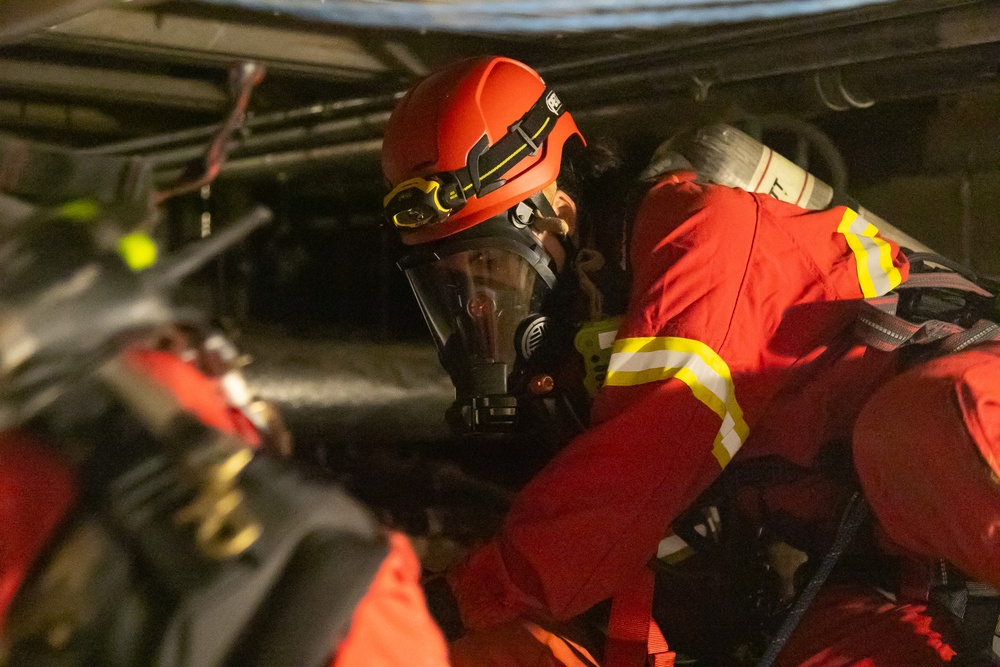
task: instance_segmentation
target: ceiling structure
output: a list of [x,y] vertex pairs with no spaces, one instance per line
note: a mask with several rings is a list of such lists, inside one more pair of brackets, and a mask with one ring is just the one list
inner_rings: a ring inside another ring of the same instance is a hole
[[[893,104],[890,133],[871,131],[854,142],[883,161],[882,174],[894,175],[906,159],[915,172],[914,127],[927,125],[929,113],[911,113],[949,94],[1000,86],[1000,4],[990,0],[773,0],[769,2],[684,0],[425,0],[6,0],[0,8],[0,131],[108,155],[144,155],[152,160],[159,183],[173,182],[201,155],[230,107],[230,68],[241,59],[264,63],[268,74],[252,95],[247,123],[231,142],[221,181],[280,184],[294,178],[301,187],[350,207],[361,201],[374,210],[384,193],[378,166],[381,135],[394,101],[413,82],[444,63],[485,52],[528,61],[558,91],[587,136],[606,134],[652,147],[684,124],[780,114],[784,119],[811,120],[850,138],[857,117]],[[958,169],[995,168],[1000,142],[990,133],[953,149]],[[877,159],[862,157],[850,166],[868,168]],[[947,152],[949,135],[936,141]],[[597,21],[604,29],[580,29]]]
[[[842,1],[831,6],[856,6],[847,10],[767,21],[677,26],[663,29],[491,35],[435,31],[406,31],[324,23],[320,2],[240,2],[257,6],[310,7],[311,17],[231,6],[227,0],[215,2],[129,2],[8,0],[0,18],[7,31],[7,45],[0,48],[0,129],[106,152],[152,152],[163,169],[176,169],[221,118],[228,103],[227,68],[237,59],[263,61],[269,72],[250,104],[253,115],[228,170],[238,174],[357,159],[377,151],[377,140],[395,94],[439,64],[467,55],[491,52],[521,58],[537,67],[584,123],[631,115],[653,124],[657,113],[698,104],[736,104],[756,113],[780,110],[807,116],[892,99],[939,94],[996,78],[1000,53],[1000,7],[995,2],[944,0],[866,3]],[[571,11],[553,1],[553,17]],[[377,20],[378,7],[401,3],[369,3]],[[728,3],[767,6],[774,3]]]
[[[107,155],[142,155],[152,160],[160,183],[171,182],[202,155],[230,107],[230,68],[240,59],[262,62],[268,73],[251,98],[247,123],[233,138],[220,178],[226,186],[176,202],[170,213],[175,242],[210,232],[211,214],[263,199],[276,213],[276,225],[218,265],[214,312],[239,323],[254,319],[299,333],[333,325],[362,331],[366,340],[394,340],[406,330],[423,340],[427,335],[378,221],[384,188],[377,164],[382,132],[393,104],[403,90],[437,66],[467,56],[491,53],[519,58],[537,68],[557,91],[587,136],[605,133],[652,148],[685,123],[780,114],[784,122],[808,120],[830,133],[856,173],[863,169],[886,179],[907,170],[907,180],[854,195],[892,221],[926,222],[928,244],[976,268],[1000,277],[996,238],[1000,229],[1000,4],[993,0],[824,0],[749,2],[728,0],[500,0],[496,2],[391,0],[3,0],[0,4],[0,131]],[[294,414],[334,415],[338,432],[377,422],[353,408],[358,391],[339,391],[360,376],[376,378],[389,353],[379,347],[370,368],[346,368],[344,382],[328,382],[357,350],[319,364],[313,347],[303,351],[280,337],[258,341],[262,359],[282,349],[291,357],[263,372],[272,397],[292,404],[308,393],[317,403],[299,405]],[[595,30],[552,29],[553,22],[580,18],[582,6],[616,26]],[[429,350],[402,365],[437,371],[437,400],[448,401],[448,386]],[[529,23],[547,30],[500,31],[505,10],[549,22]],[[461,25],[441,18],[444,4],[479,20]],[[388,398],[377,413],[394,435],[402,431],[385,414],[401,412]],[[428,429],[439,426],[440,409],[414,408]],[[765,13],[794,6],[801,10],[770,18]],[[655,27],[621,27],[641,18]],[[928,145],[937,162],[925,159]]]

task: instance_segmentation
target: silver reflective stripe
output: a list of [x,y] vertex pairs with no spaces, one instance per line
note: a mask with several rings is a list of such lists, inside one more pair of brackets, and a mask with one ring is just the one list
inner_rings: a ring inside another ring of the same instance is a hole
[[605,386],[629,386],[676,379],[687,385],[695,397],[721,418],[721,424],[711,450],[721,467],[725,467],[747,439],[749,430],[743,418],[743,413],[736,399],[734,386],[728,366],[710,347],[698,341],[676,337],[621,338],[615,341],[605,382]]
[[901,275],[893,263],[891,245],[877,236],[879,230],[851,209],[846,209],[837,230],[844,235],[856,261],[859,285],[865,298],[870,298],[886,294],[902,282]]
[[675,554],[689,547],[688,543],[674,533],[672,533],[658,543],[657,552],[657,558],[665,558]]

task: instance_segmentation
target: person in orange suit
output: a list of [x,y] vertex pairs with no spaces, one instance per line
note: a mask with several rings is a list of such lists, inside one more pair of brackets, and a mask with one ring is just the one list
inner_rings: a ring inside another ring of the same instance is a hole
[[[772,456],[808,470],[830,445],[849,439],[870,397],[900,370],[898,355],[873,351],[850,337],[864,300],[885,296],[907,280],[911,266],[900,249],[845,205],[811,212],[760,194],[702,182],[693,171],[682,169],[660,176],[646,192],[633,218],[629,248],[632,283],[626,312],[614,338],[604,384],[591,409],[590,428],[575,438],[518,494],[497,535],[427,588],[432,605],[459,655],[475,646],[484,664],[533,664],[521,644],[547,645],[553,627],[611,599],[611,612],[601,659],[609,667],[645,664],[670,665],[674,658],[649,612],[653,588],[650,564],[673,523],[733,464]],[[561,187],[583,168],[573,156],[586,154],[580,133],[556,92],[526,65],[500,56],[459,61],[419,82],[396,106],[386,130],[381,164],[391,190],[384,200],[387,217],[411,251],[401,261],[458,394],[451,422],[472,431],[516,430],[542,364],[536,351],[558,336],[557,317],[573,311],[563,301],[577,297],[575,228],[587,209]],[[961,540],[938,534],[919,542],[921,556],[949,560],[972,576],[995,574],[994,534],[970,561],[954,545],[983,537],[963,532]],[[965,530],[994,525],[1000,512],[997,495],[985,495],[981,507],[985,524],[961,524]],[[872,503],[880,523],[894,525],[891,500]],[[550,647],[539,664],[588,664],[562,661]],[[549,628],[543,640],[531,628]],[[533,348],[529,331],[543,341]],[[974,473],[989,480],[986,466]]]

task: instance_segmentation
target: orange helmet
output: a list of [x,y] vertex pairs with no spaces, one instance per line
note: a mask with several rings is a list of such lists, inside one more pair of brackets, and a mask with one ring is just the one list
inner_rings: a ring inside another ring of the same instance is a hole
[[555,181],[560,169],[563,145],[573,135],[581,136],[571,116],[565,112],[561,101],[534,70],[519,62],[505,57],[483,57],[461,61],[432,75],[417,84],[395,107],[385,131],[382,153],[382,169],[392,189],[384,201],[387,217],[401,232],[404,243],[412,245],[438,240],[469,228],[502,213],[539,192]]

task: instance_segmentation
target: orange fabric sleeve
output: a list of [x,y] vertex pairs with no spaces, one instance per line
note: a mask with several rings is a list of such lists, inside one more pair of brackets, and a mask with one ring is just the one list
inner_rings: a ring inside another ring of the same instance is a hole
[[444,667],[448,665],[447,647],[443,636],[428,612],[425,599],[419,583],[420,565],[406,537],[401,534],[392,534],[390,551],[366,594],[356,609],[350,630],[332,663],[333,667]]

